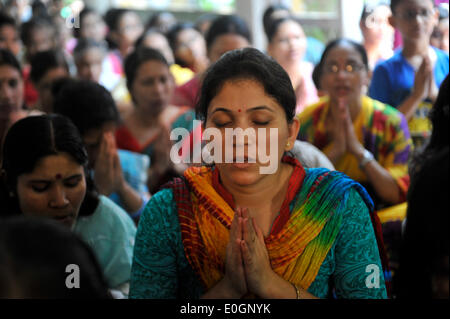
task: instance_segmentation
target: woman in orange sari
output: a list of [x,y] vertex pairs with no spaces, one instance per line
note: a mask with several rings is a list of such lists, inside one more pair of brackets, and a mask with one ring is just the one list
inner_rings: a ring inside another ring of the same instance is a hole
[[[339,172],[322,169],[307,169],[289,155],[298,134],[299,122],[295,117],[296,98],[287,73],[272,59],[252,47],[228,52],[206,72],[196,113],[204,122],[204,139],[209,128],[215,133],[212,148],[213,166],[189,167],[182,178],[175,179],[154,195],[142,214],[136,238],[130,290],[131,298],[317,298],[325,298],[334,295],[339,298],[386,298],[386,292],[376,235],[371,220],[373,204],[362,187]],[[227,144],[226,135],[229,130],[259,131],[257,135],[233,139]],[[266,150],[270,150],[270,160],[265,160]],[[256,157],[253,147],[259,149]]]

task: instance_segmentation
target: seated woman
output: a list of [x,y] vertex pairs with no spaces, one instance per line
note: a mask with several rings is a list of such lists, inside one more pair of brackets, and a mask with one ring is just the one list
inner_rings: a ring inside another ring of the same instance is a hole
[[304,60],[304,56],[306,52],[307,44],[307,39],[300,23],[295,17],[286,17],[273,21],[270,25],[267,34],[269,44],[267,50],[268,54],[274,58],[285,70],[289,75],[297,97],[297,102],[296,113],[300,113],[306,106],[318,101],[318,97],[316,88],[312,80],[313,64]]
[[[130,298],[237,298],[253,296],[259,298],[326,298],[334,290],[338,298],[385,298],[386,294],[377,241],[371,221],[372,203],[364,189],[341,173],[324,169],[304,169],[297,160],[283,154],[293,148],[300,124],[295,115],[296,98],[287,74],[275,61],[256,49],[247,48],[228,52],[208,70],[203,81],[197,112],[202,119],[206,130],[210,129],[218,146],[213,148],[214,166],[189,167],[184,174],[184,179],[176,179],[152,197],[140,220],[133,260]],[[259,130],[256,139],[239,139],[223,144],[226,129]],[[267,162],[261,154],[252,159],[251,148],[265,153],[268,146],[270,150],[272,173],[267,175]],[[367,266],[373,267],[372,277],[368,280]],[[224,156],[232,158],[232,163],[224,163]]]
[[338,39],[328,43],[318,67],[318,72],[320,76],[320,87],[327,92],[328,96],[322,98],[319,102],[308,107],[298,116],[301,124],[299,138],[313,144],[325,153],[337,169],[365,186],[375,202],[377,209],[404,202],[409,183],[409,178],[407,164],[412,145],[406,121],[403,115],[392,107],[371,99],[363,94],[363,87],[368,83],[368,60],[364,49],[361,45],[346,39]]
[[148,48],[139,48],[128,56],[125,61],[125,69],[127,80],[127,86],[134,102],[134,108],[124,120],[122,125],[116,130],[116,139],[118,148],[148,155],[151,162],[148,177],[148,187],[150,192],[154,193],[158,187],[184,170],[184,165],[179,166],[172,163],[169,158],[171,144],[169,132],[175,127],[182,127],[192,131],[195,113],[187,108],[181,108],[170,104],[174,88],[174,80],[166,60],[159,51]]
[[42,115],[27,117],[16,122],[9,130],[4,141],[2,168],[2,179],[0,186],[1,217],[6,217],[4,214],[34,216],[53,219],[70,228],[77,234],[92,248],[101,267],[109,288],[117,290],[127,295],[136,228],[132,220],[124,211],[105,196],[97,195],[92,186],[92,182],[86,172],[88,157],[77,128],[66,118],[60,115]]
[[149,165],[149,159],[146,155],[118,149],[115,144],[114,134],[119,122],[119,113],[113,98],[109,92],[101,85],[92,81],[74,80],[69,80],[62,84],[56,96],[54,106],[54,112],[68,117],[75,125],[79,131],[88,152],[89,164],[95,185],[100,194],[107,196],[129,213],[136,222],[149,197],[147,186],[147,172]]

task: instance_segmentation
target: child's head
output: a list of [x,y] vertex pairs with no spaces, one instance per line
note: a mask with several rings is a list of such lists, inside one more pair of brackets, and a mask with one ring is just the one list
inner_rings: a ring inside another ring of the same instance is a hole
[[100,42],[104,41],[107,33],[107,27],[105,22],[100,14],[92,9],[88,8],[84,8],[80,13],[79,18],[80,27],[74,29],[75,35],[78,38],[90,38]]
[[394,28],[398,29],[402,36],[403,41],[415,43],[421,42],[428,43],[434,28],[438,21],[438,13],[435,9],[434,0],[391,0],[391,7],[392,15],[389,21]]
[[108,37],[112,44],[116,46],[121,52],[126,54],[130,50],[131,50],[136,40],[140,37],[144,30],[143,24],[138,14],[133,11],[125,9],[111,9],[106,13],[105,20],[109,29]]
[[103,43],[98,42],[93,39],[87,38],[80,38],[74,50],[73,55],[74,59],[77,69],[77,74],[79,78],[96,82],[99,82],[102,71],[102,65],[107,49]]
[[54,25],[48,20],[40,18],[33,18],[27,22],[22,25],[21,30],[21,38],[23,43],[26,48],[26,57],[28,62],[34,54],[38,52],[54,49],[57,43],[56,38],[56,31]]

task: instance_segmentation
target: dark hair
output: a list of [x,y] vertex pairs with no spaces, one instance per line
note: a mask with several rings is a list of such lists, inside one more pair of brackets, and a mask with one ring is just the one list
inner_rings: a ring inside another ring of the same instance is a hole
[[251,79],[260,83],[264,88],[266,94],[274,98],[285,111],[287,122],[291,123],[295,115],[296,101],[296,97],[289,76],[281,66],[272,58],[254,48],[245,48],[227,52],[216,62],[208,68],[201,88],[198,102],[196,106],[196,114],[199,119],[206,121],[208,107],[212,99],[215,97],[226,82],[241,79]]
[[183,67],[188,67],[184,61],[179,59],[175,53],[178,47],[177,40],[178,36],[181,32],[185,30],[192,29],[200,33],[191,22],[181,22],[177,23],[170,28],[167,33],[167,38],[170,46],[174,54],[175,62],[177,64]]
[[41,17],[33,17],[33,18],[26,22],[21,25],[21,34],[20,32],[21,39],[25,46],[27,46],[30,44],[31,34],[34,28],[35,29],[42,29],[47,28],[51,30],[52,32],[56,33],[56,29],[54,25],[51,21],[50,19],[45,19]]
[[42,1],[38,0],[34,0],[32,3],[31,7],[32,9],[32,16],[35,17],[46,19],[50,18],[50,16],[47,7]]
[[320,84],[320,80],[321,78],[319,64],[318,64],[314,66],[312,74],[312,80],[317,90],[321,90],[322,89]]
[[360,21],[363,21],[377,9],[378,7],[383,6],[389,7],[389,2],[380,0],[374,3],[366,3],[364,4],[360,19]]
[[[16,217],[0,222],[0,298],[55,298],[59,299],[86,298],[111,298],[109,291],[100,266],[91,248],[73,232],[52,220],[28,216],[26,217]],[[66,281],[71,272],[66,269],[70,265],[78,265],[80,287],[71,289],[66,286]]]
[[65,68],[69,74],[69,67],[63,52],[59,50],[48,50],[35,53],[31,58],[31,66],[30,77],[33,83],[38,83],[45,75],[49,70],[60,67]]
[[75,47],[73,51],[73,56],[75,61],[76,61],[81,58],[83,54],[87,51],[91,49],[97,49],[101,50],[105,55],[107,51],[107,47],[104,44],[93,39],[87,38],[79,38]]
[[131,91],[132,86],[139,68],[143,63],[154,60],[164,64],[169,68],[169,65],[162,53],[155,49],[144,47],[137,48],[125,58],[124,66],[127,83],[127,88]]
[[[447,296],[437,296],[434,285],[433,277],[447,276],[447,286],[449,271],[448,267],[449,253],[449,219],[448,208],[450,204],[448,195],[449,191],[449,165],[450,161],[449,152],[449,99],[448,92],[449,86],[448,74],[440,88],[438,97],[431,112],[430,117],[433,127],[430,141],[420,153],[413,160],[413,164],[410,170],[411,181],[408,192],[407,199],[408,204],[406,222],[400,252],[398,274],[394,278],[398,293],[398,298],[449,298],[447,289]],[[419,250],[420,258],[416,255]]]
[[118,31],[120,20],[124,14],[125,14],[131,11],[130,10],[121,8],[112,8],[107,11],[104,18],[105,22],[106,23],[108,27],[110,32],[113,31]]
[[229,34],[234,34],[239,35],[245,38],[250,43],[252,42],[251,33],[246,22],[240,17],[236,15],[226,15],[217,17],[212,23],[206,34],[205,38],[208,50],[209,50],[212,45],[217,38],[222,35]]
[[[391,0],[390,3],[391,10],[393,15],[395,15],[395,11],[394,11],[398,5],[404,1],[405,0]],[[429,0],[433,4],[433,8],[435,5],[435,1],[433,0]]]
[[2,11],[0,11],[0,28],[2,28],[4,26],[10,26],[14,28],[15,30],[17,27],[17,25],[15,19],[6,13]]
[[322,54],[321,58],[319,62],[316,66],[314,71],[316,72],[313,79],[315,84],[318,89],[320,85],[320,77],[322,76],[322,72],[324,63],[327,58],[330,51],[336,47],[341,46],[350,46],[354,48],[360,55],[364,66],[367,71],[369,70],[368,59],[366,51],[364,47],[360,44],[352,40],[345,38],[339,38],[329,42],[325,48]]
[[[85,168],[88,190],[81,208],[80,209],[80,215],[91,215],[98,204],[98,199],[94,190],[87,172],[88,156],[80,135],[77,129],[71,121],[65,117],[57,114],[49,114],[51,115],[31,116],[22,119],[13,124],[5,136],[2,153],[2,171],[4,180],[0,187],[0,196],[4,197],[1,202],[6,204],[1,208],[8,207],[8,209],[2,210],[1,214],[21,214],[16,193],[17,184],[17,180],[20,175],[32,172],[40,159],[50,155],[55,155],[63,152],[68,154],[79,164]],[[10,193],[15,194],[13,197],[9,196]]]
[[272,21],[269,25],[268,29],[266,33],[269,44],[273,39],[278,31],[281,24],[288,21],[292,21],[296,23],[301,27],[302,27],[300,22],[296,17],[292,16],[287,16],[289,17],[283,17]]
[[272,18],[272,14],[276,11],[280,10],[289,12],[290,15],[290,9],[286,6],[282,4],[276,4],[268,6],[264,12],[263,17],[263,23],[264,31],[266,34],[267,36],[269,28],[269,27],[273,20]]
[[22,77],[22,70],[19,62],[12,52],[11,52],[7,49],[1,49],[0,47],[0,66],[7,65],[12,67],[18,71],[21,77]]
[[119,119],[119,114],[114,100],[109,91],[101,85],[92,81],[82,80],[72,80],[66,82],[59,91],[56,96],[54,104],[54,112],[68,117],[76,126],[82,136],[92,129],[100,128],[104,124],[110,122],[118,123]]

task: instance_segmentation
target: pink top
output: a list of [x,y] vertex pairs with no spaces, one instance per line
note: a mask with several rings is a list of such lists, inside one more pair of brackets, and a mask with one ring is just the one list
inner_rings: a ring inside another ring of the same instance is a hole
[[302,83],[295,89],[296,97],[297,97],[296,114],[298,114],[303,111],[306,106],[316,103],[319,99],[318,95],[317,90],[312,79],[312,75],[314,67],[310,62],[303,61],[300,66],[303,79]]
[[177,86],[172,100],[172,104],[179,106],[189,106],[190,108],[194,108],[197,100],[197,95],[200,91],[201,85],[199,78],[199,74],[187,82],[180,86]]

